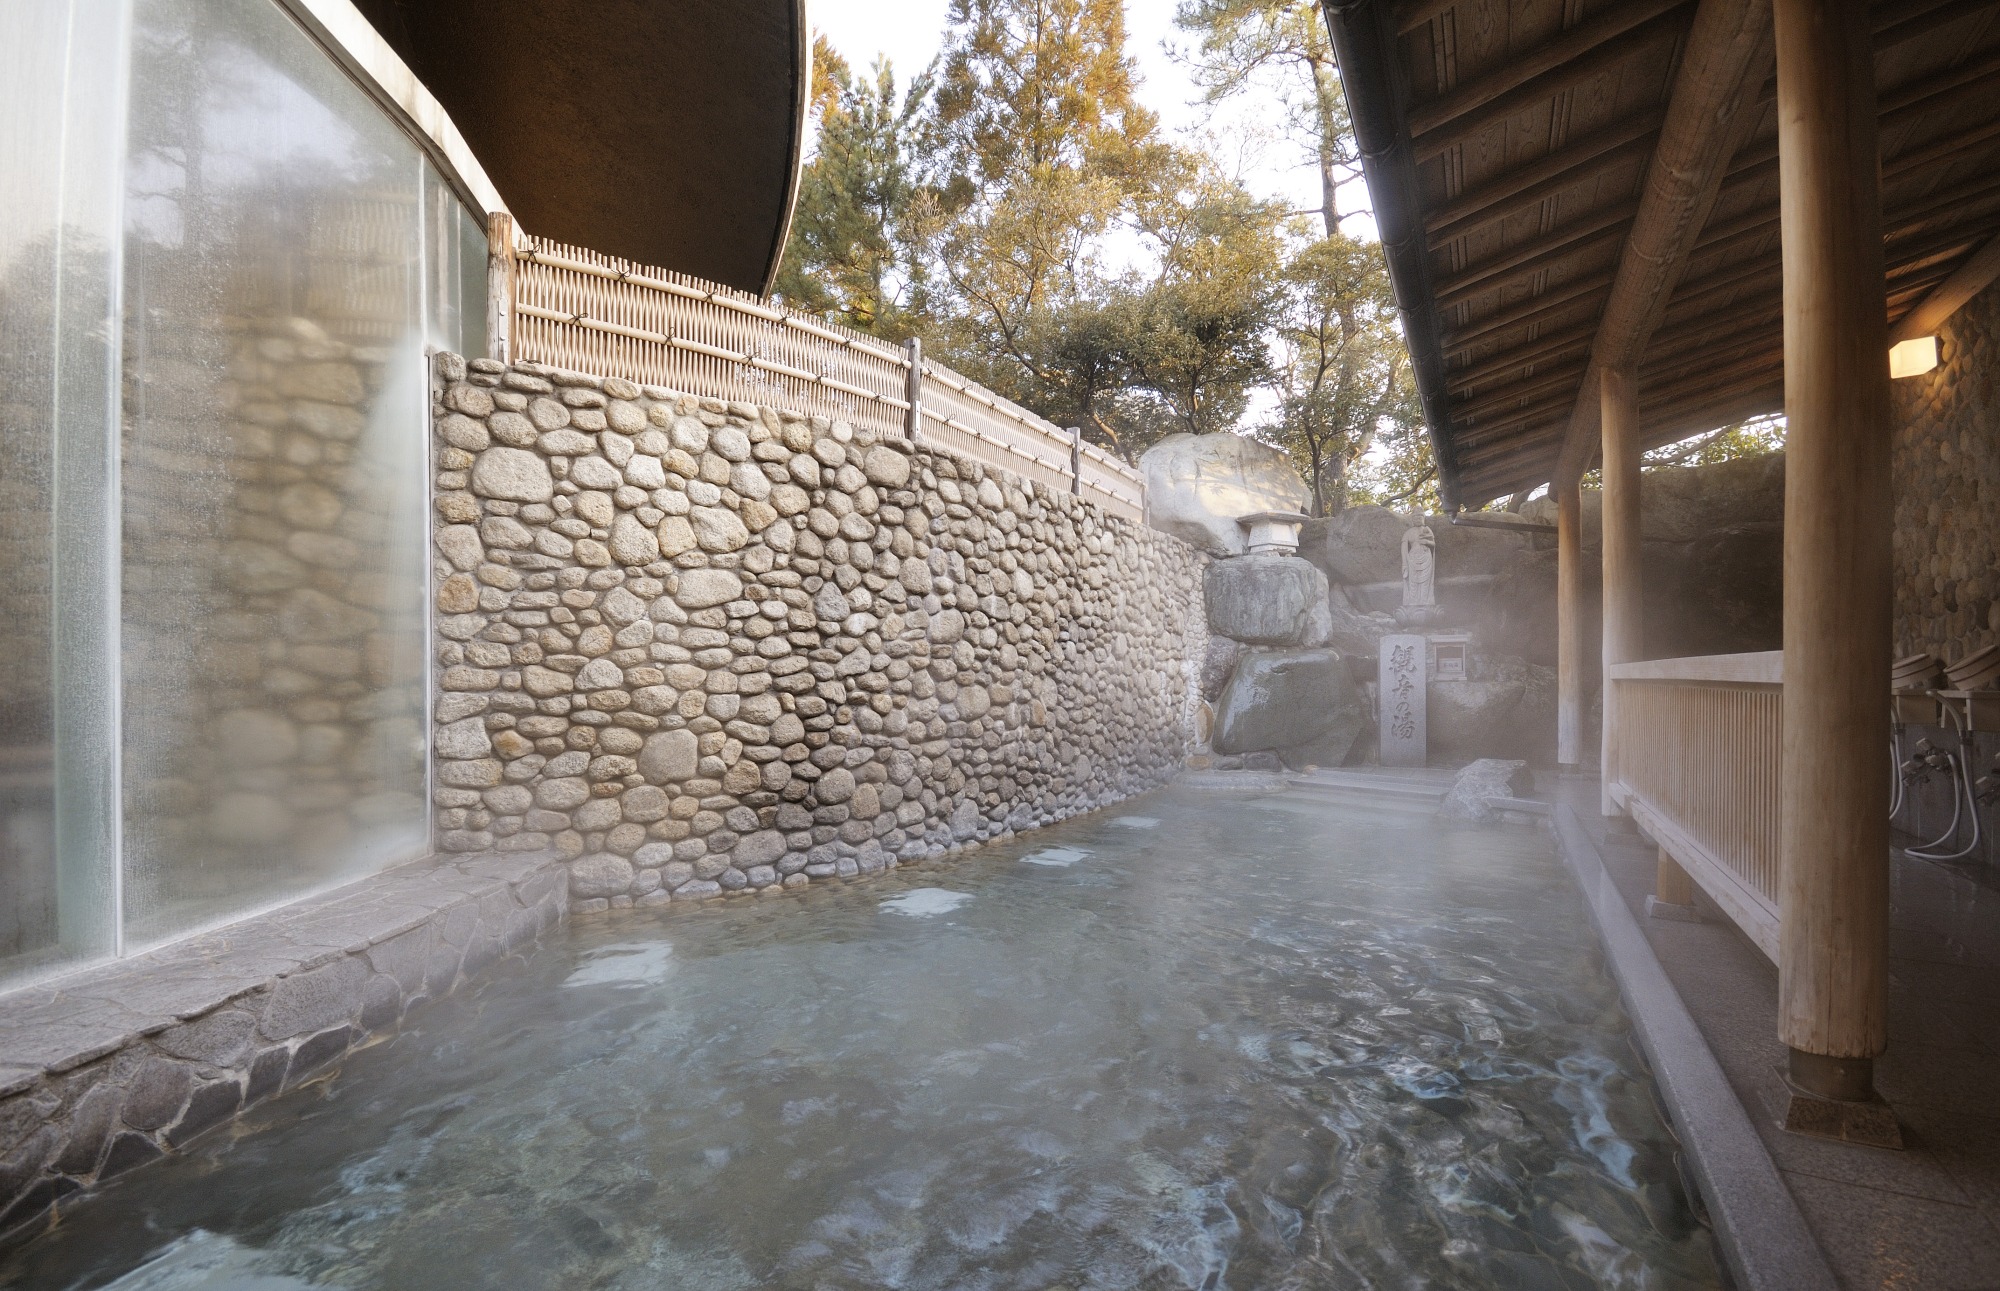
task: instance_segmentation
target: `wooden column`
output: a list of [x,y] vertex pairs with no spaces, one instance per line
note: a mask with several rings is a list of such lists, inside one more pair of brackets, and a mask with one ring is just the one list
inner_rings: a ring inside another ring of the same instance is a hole
[[1584,717],[1583,676],[1584,639],[1582,597],[1581,500],[1579,479],[1559,477],[1552,486],[1558,508],[1558,583],[1557,587],[1558,657],[1557,757],[1560,769],[1574,771],[1581,767]]
[[1631,368],[1604,368],[1600,375],[1601,416],[1603,661],[1602,810],[1606,816],[1623,815],[1610,798],[1610,787],[1617,777],[1617,719],[1616,688],[1608,675],[1613,664],[1637,661],[1643,657],[1643,623],[1640,509],[1640,457],[1636,374]]
[[487,321],[487,357],[505,363],[512,359],[511,333],[515,292],[514,222],[510,214],[505,211],[488,214],[489,245]]
[[1691,878],[1685,870],[1663,846],[1657,851],[1655,895],[1660,902],[1682,907],[1692,906],[1694,886]]
[[1890,722],[1883,695],[1891,663],[1891,458],[1884,265],[1877,157],[1877,110],[1866,0],[1775,0],[1788,441],[1784,545],[1784,680],[1782,716],[1779,1033],[1791,1050],[1792,1080],[1807,1093],[1834,1099],[1864,1099],[1872,1092],[1872,1059],[1886,1044],[1886,961],[1889,893],[1888,783],[1880,765]]

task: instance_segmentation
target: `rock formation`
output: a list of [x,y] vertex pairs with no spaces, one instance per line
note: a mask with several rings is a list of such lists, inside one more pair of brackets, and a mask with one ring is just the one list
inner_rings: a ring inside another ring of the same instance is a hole
[[1182,433],[1166,437],[1143,454],[1138,464],[1146,476],[1147,524],[1214,555],[1239,555],[1246,550],[1245,536],[1236,519],[1261,512],[1299,512],[1308,504],[1308,492],[1286,453],[1243,436],[1217,433],[1199,436]]

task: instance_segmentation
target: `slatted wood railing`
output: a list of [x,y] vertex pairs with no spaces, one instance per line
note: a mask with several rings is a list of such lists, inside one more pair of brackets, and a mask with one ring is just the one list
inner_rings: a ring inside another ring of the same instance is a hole
[[506,307],[500,320],[511,358],[673,389],[684,394],[786,408],[872,426],[883,434],[902,435],[912,430],[909,395],[914,387],[919,411],[914,428],[920,441],[1063,491],[1073,491],[1115,514],[1138,523],[1144,516],[1143,478],[1136,469],[941,365],[920,359],[921,381],[910,382],[911,352],[862,333],[774,308],[755,297],[669,271],[637,266],[584,249],[515,234],[495,241],[495,254],[510,258],[494,275]]
[[1612,666],[1610,681],[1617,688],[1613,798],[1775,962],[1778,953],[1779,829],[1782,651],[1650,661]]

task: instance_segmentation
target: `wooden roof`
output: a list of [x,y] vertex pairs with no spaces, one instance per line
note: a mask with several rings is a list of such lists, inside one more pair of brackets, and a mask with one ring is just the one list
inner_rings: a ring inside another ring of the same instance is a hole
[[[1576,470],[1594,447],[1571,423],[1604,314],[1654,172],[1698,8],[1694,0],[1325,0],[1449,505],[1477,505],[1553,478],[1567,441]],[[1765,3],[1762,51],[1746,60],[1735,128],[1714,128],[1710,148],[1729,158],[1693,210],[1661,312],[1657,289],[1638,362],[1645,446],[1783,407],[1777,129]],[[1873,6],[1890,325],[2000,232],[2000,0],[1888,0]]]
[[355,0],[355,5],[445,108],[520,225],[532,234],[762,294],[769,293],[783,254],[797,189],[805,132],[811,56],[804,0]]

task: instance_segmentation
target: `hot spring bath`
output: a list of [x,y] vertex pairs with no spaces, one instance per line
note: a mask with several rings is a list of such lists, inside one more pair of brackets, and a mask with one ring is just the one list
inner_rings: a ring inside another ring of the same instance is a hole
[[38,1287],[309,1287],[920,1288],[1714,1287],[1709,1237],[1682,1194],[1666,1132],[1577,896],[1546,838],[1521,830],[1444,830],[1423,817],[1285,794],[1249,799],[1166,791],[934,865],[800,894],[586,918],[471,991],[421,1010],[397,1036],[349,1058],[332,1078],[271,1103],[76,1208],[53,1233],[0,1259],[0,1283]]

